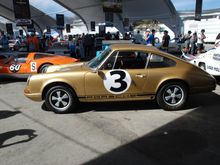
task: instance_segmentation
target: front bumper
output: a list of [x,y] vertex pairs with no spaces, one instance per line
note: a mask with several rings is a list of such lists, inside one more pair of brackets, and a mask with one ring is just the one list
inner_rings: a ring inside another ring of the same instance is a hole
[[40,101],[38,102],[42,101],[42,94],[40,93],[31,93],[28,87],[27,86],[24,90],[24,95],[28,98],[34,101]]

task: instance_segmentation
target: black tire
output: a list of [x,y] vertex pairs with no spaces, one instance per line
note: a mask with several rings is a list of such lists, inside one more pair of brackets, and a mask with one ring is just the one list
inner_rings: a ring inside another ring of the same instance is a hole
[[205,63],[200,63],[199,66],[199,68],[205,71],[206,71],[206,67]]
[[182,108],[185,104],[187,100],[188,96],[188,91],[186,85],[180,82],[171,82],[162,86],[157,94],[156,99],[159,106],[165,110],[177,110]]
[[40,67],[39,72],[40,73],[46,73],[47,68],[52,65],[50,64],[44,64]]
[[75,111],[77,103],[77,99],[76,95],[73,90],[68,87],[64,86],[55,86],[51,88],[46,92],[45,103],[45,104],[48,110],[51,110],[55,112],[60,114],[67,113],[73,111]]

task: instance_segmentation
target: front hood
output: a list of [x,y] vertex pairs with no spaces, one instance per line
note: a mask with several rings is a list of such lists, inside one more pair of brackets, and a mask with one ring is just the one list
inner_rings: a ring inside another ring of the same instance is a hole
[[77,71],[82,70],[83,67],[84,69],[84,62],[80,62],[78,63],[73,63],[61,65],[57,65],[49,66],[46,73],[59,72],[64,72]]

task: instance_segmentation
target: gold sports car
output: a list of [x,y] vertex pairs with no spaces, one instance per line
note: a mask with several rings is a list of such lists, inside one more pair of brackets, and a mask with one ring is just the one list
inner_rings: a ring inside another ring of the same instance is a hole
[[216,88],[216,79],[201,69],[176,57],[161,51],[156,48],[142,45],[126,44],[118,44],[116,45],[112,45],[97,57],[88,62],[82,63],[82,62],[63,65],[49,66],[45,74],[34,75],[29,77],[27,81],[27,85],[24,91],[25,96],[35,101],[40,101],[45,100],[45,104],[48,109],[52,110],[56,113],[64,113],[76,110],[77,101],[86,102],[96,102],[119,101],[150,100],[155,99],[161,108],[168,110],[172,110],[181,109],[185,104],[187,100],[188,94],[203,92],[210,92]]

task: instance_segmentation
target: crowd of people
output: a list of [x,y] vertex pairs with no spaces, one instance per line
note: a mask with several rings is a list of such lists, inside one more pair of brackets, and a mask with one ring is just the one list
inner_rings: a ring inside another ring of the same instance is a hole
[[204,50],[204,44],[206,37],[204,33],[205,33],[205,31],[203,28],[199,34],[197,34],[197,32],[192,33],[191,31],[187,31],[189,32],[183,36],[182,39],[184,43],[184,52],[190,54],[192,54],[193,55],[202,53]]
[[[138,30],[136,35],[134,35],[134,43],[137,44],[144,44],[150,46],[155,46],[155,42],[156,40],[155,35],[156,31],[155,29],[149,30],[151,29],[147,29],[145,32],[144,36],[141,35],[139,30]],[[165,51],[168,52],[168,49],[170,40],[170,36],[168,35],[168,31],[166,30],[164,30],[164,34],[162,38],[162,39],[161,47],[160,48]]]
[[[135,35],[132,35],[132,33],[126,33],[121,37],[119,32],[112,34],[109,32],[105,34],[101,35],[97,34],[86,34],[68,35],[68,39],[66,36],[66,40],[62,40],[65,42],[68,42],[68,48],[70,51],[70,56],[83,59],[85,58],[89,58],[93,56],[97,50],[101,50],[102,48],[101,46],[96,44],[98,37],[101,40],[118,40],[122,39],[125,40],[129,40],[133,39],[134,44],[142,44],[155,46],[155,41],[157,42],[155,37],[156,29],[146,29],[144,35],[141,35],[139,29]],[[59,35],[56,40],[52,36],[44,35],[40,38],[34,33],[29,33],[25,38],[17,37],[21,43],[25,44],[28,52],[36,51],[37,52],[44,52],[48,50],[54,43],[52,42],[61,41],[61,37]],[[183,50],[185,53],[192,54],[202,53],[204,49],[204,43],[206,38],[204,29],[202,29],[200,33],[194,32],[188,31],[188,33],[179,37],[180,42],[184,43],[184,47]],[[169,35],[167,30],[164,30],[161,43],[160,44],[160,49],[168,53],[169,48],[169,44],[171,39]],[[1,49],[7,50],[8,48],[9,41],[8,37],[3,33],[5,32],[0,32],[0,41]],[[219,33],[215,40],[220,40],[220,33]]]
[[[192,35],[192,32],[190,31],[182,37],[181,35],[179,38],[179,42],[185,43],[184,44],[184,49],[183,49],[185,53],[194,54],[192,55],[203,52],[204,48],[204,44],[206,37],[204,33],[205,33],[205,30],[203,29],[200,31],[202,32],[197,35],[197,34],[195,31]],[[137,31],[137,33],[134,37],[134,43],[139,44],[143,44],[155,46],[155,34],[156,32],[153,28],[152,30],[148,29],[147,29],[143,38],[139,31]],[[170,40],[171,39],[169,35],[167,30],[164,30],[161,44],[160,48],[164,51],[168,52]]]

